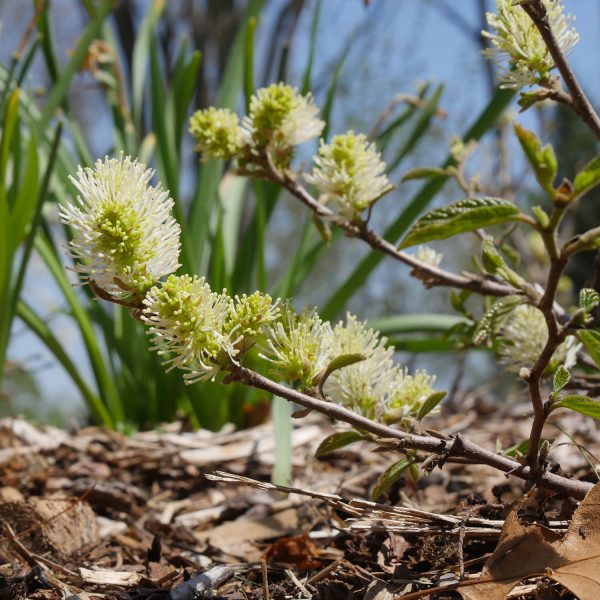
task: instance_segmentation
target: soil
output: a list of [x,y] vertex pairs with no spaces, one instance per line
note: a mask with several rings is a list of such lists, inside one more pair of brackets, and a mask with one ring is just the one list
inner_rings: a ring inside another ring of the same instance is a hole
[[[159,600],[291,598],[389,600],[422,590],[447,584],[448,589],[428,596],[440,599],[461,598],[451,585],[477,576],[496,546],[504,519],[512,503],[525,493],[523,482],[483,466],[448,464],[415,482],[406,474],[374,504],[368,500],[376,482],[388,466],[402,457],[401,453],[381,452],[362,442],[314,459],[317,444],[339,428],[317,415],[294,422],[292,491],[281,492],[270,484],[275,454],[271,422],[238,432],[227,426],[222,432],[188,431],[184,421],[128,436],[92,426],[69,433],[16,418],[0,420],[0,599],[146,599]],[[490,448],[507,448],[527,438],[526,404],[503,410],[471,401],[456,415],[439,415],[429,425],[449,433],[461,432]],[[600,463],[593,457],[599,451],[594,422],[575,414],[558,415],[561,428],[571,433],[573,441],[550,425],[546,433],[555,440],[549,466],[583,480],[598,481],[591,465]],[[570,500],[532,490],[546,527],[563,529],[577,504]],[[574,598],[548,578],[525,580],[511,592],[509,598]]]

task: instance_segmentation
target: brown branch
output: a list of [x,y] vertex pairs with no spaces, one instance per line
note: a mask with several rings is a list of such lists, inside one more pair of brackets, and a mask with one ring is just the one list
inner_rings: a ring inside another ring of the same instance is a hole
[[592,106],[569,64],[553,32],[549,22],[545,5],[543,0],[526,0],[521,5],[537,27],[558,69],[570,93],[570,102],[566,102],[581,118],[600,141],[600,118]]
[[323,414],[337,420],[345,422],[358,429],[388,440],[398,440],[397,448],[419,450],[440,456],[440,467],[447,457],[457,457],[479,464],[484,464],[524,480],[534,482],[541,487],[568,494],[580,499],[591,489],[592,483],[575,481],[547,472],[539,474],[534,470],[508,457],[490,451],[464,438],[460,434],[453,439],[442,439],[429,435],[418,435],[402,431],[370,420],[338,404],[320,399],[287,387],[242,366],[231,365],[228,369],[231,373],[227,381],[238,381],[244,385],[262,390]]
[[467,290],[483,295],[500,297],[524,293],[515,287],[469,273],[455,274],[418,260],[415,256],[397,249],[395,245],[389,242],[374,232],[358,224],[341,218],[328,208],[314,198],[308,191],[288,174],[280,171],[274,166],[267,156],[264,166],[264,171],[259,173],[251,172],[246,174],[254,177],[259,176],[268,179],[285,189],[304,204],[317,216],[343,229],[348,235],[362,240],[374,249],[379,251],[413,268],[413,275],[422,281],[426,287],[444,286]]

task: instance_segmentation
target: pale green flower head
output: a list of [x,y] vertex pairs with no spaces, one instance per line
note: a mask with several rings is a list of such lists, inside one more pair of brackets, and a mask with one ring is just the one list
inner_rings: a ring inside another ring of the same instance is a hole
[[232,360],[235,355],[234,342],[229,334],[223,330],[229,313],[230,299],[227,295],[213,292],[204,278],[171,275],[162,285],[153,287],[145,297],[142,318],[149,327],[148,334],[153,336],[151,349],[162,355],[166,354],[173,355],[162,364],[168,366],[167,371],[177,368],[189,371],[185,376],[187,383],[214,378],[224,364]]
[[[517,89],[536,84],[550,77],[550,72],[555,66],[554,61],[533,21],[515,0],[496,0],[496,13],[487,13],[486,18],[491,31],[482,31],[483,35],[491,40],[492,47],[483,51],[485,56],[492,59],[500,65],[501,87]],[[579,40],[579,34],[572,26],[575,17],[564,14],[564,7],[561,0],[543,0],[547,13],[548,20],[558,44],[565,55],[569,53]]]
[[287,303],[279,320],[273,323],[265,329],[266,340],[267,346],[260,356],[271,363],[271,372],[273,376],[283,381],[293,382],[298,381],[306,388],[314,388],[314,380],[329,363],[331,356],[331,340],[332,334],[330,324],[321,320],[315,311],[296,313],[291,306]]
[[291,159],[295,146],[319,136],[326,124],[318,118],[319,109],[315,104],[311,94],[301,95],[297,89],[283,83],[277,83],[258,90],[252,97],[250,102],[249,115],[243,119],[243,125],[259,149],[266,149],[270,151],[277,166],[287,167]]
[[348,312],[345,323],[340,321],[333,329],[331,348],[332,358],[345,354],[361,354],[365,356],[364,360],[334,371],[327,380],[324,387],[325,393],[335,401],[369,418],[374,418],[381,412],[386,393],[395,376],[397,369],[393,362],[393,348],[386,347],[387,338],[380,336],[379,332],[369,328]]
[[225,324],[225,331],[235,333],[236,337],[242,336],[246,344],[255,341],[262,333],[266,327],[274,322],[279,316],[279,301],[273,302],[272,298],[267,294],[258,291],[249,296],[245,294],[240,297],[236,295],[231,301],[227,320]]
[[443,254],[437,252],[429,246],[421,245],[423,246],[418,246],[415,252],[415,258],[429,265],[434,267],[438,267],[441,262],[443,258]]
[[75,267],[83,281],[94,280],[96,285],[117,297],[126,296],[131,293],[142,293],[157,282],[160,278],[173,272],[180,266],[178,260],[180,249],[180,227],[170,213],[174,203],[159,183],[156,187],[149,184],[155,172],[127,156],[116,159],[98,160],[93,169],[79,167],[76,178],[69,177],[79,192],[76,202],[60,206],[60,220],[73,228],[74,236],[70,244],[71,256],[79,261]]
[[346,134],[334,136],[330,145],[321,141],[318,155],[314,159],[315,165],[311,174],[306,175],[305,179],[319,190],[326,198],[334,203],[340,215],[351,220],[358,218],[362,212],[371,206],[384,195],[393,189],[386,175],[386,166],[374,145],[368,141],[364,134],[356,134],[351,131]]
[[191,116],[189,130],[195,139],[197,144],[195,150],[202,154],[204,158],[232,159],[241,152],[247,141],[247,136],[241,126],[238,116],[232,111],[228,109],[218,109],[213,106],[203,110],[198,110]]
[[[516,307],[501,329],[499,352],[500,359],[507,364],[507,369],[512,372],[518,373],[523,367],[530,368],[534,365],[542,351],[548,339],[548,329],[543,313],[533,305],[521,304]],[[576,363],[577,353],[581,347],[574,336],[568,336],[564,342],[558,347],[553,355],[546,373],[548,375],[562,363],[568,370]]]
[[417,370],[411,375],[406,368],[403,370],[398,370],[393,383],[388,390],[381,417],[386,423],[400,421],[408,417],[414,417],[418,414],[419,410],[425,401],[434,391],[435,377],[430,375],[425,370]]

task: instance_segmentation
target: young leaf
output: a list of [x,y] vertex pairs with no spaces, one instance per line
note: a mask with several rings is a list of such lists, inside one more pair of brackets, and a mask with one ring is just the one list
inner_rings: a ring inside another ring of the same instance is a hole
[[541,186],[545,190],[554,197],[553,182],[556,176],[557,168],[557,160],[553,149],[551,145],[542,146],[541,141],[533,131],[527,130],[518,124],[514,124],[514,129],[525,154],[528,159]]
[[593,289],[589,288],[584,288],[580,290],[579,297],[579,306],[587,312],[591,312],[600,302],[600,294]]
[[516,205],[505,199],[486,197],[461,200],[442,208],[431,211],[419,219],[409,231],[400,245],[400,249],[423,243],[447,238],[457,234],[511,221],[520,213]]
[[559,365],[554,375],[553,382],[553,393],[556,394],[562,390],[570,380],[570,375],[568,370],[563,365]]
[[581,330],[577,332],[577,336],[582,343],[596,364],[596,365],[600,367],[600,332],[591,330]]
[[538,223],[544,228],[548,227],[550,223],[550,219],[547,213],[539,206],[532,207],[532,211]]
[[473,343],[478,346],[485,343],[489,340],[493,340],[498,333],[502,325],[513,310],[517,306],[522,302],[522,298],[517,296],[508,296],[496,300],[484,314],[475,329],[473,336]]
[[454,171],[450,168],[430,167],[419,167],[421,168],[416,168],[409,171],[402,177],[401,182],[418,179],[426,179],[436,177],[449,177],[454,175]]
[[321,391],[329,376],[335,371],[351,365],[366,360],[366,355],[356,353],[354,354],[343,354],[334,358],[322,372],[317,375],[313,381],[313,385],[319,385]]
[[597,156],[585,165],[583,169],[576,175],[574,182],[574,188],[572,197],[575,198],[581,196],[600,184],[600,156]]
[[343,431],[345,432],[334,433],[323,440],[318,447],[315,453],[315,457],[320,457],[341,448],[364,439],[362,435],[355,431]]
[[371,494],[371,500],[375,501],[393,485],[397,481],[398,481],[405,471],[410,468],[414,461],[410,459],[403,459],[393,464],[384,471],[377,481]]
[[437,391],[429,395],[425,401],[421,406],[416,417],[418,421],[422,420],[429,413],[444,399],[448,392],[446,391]]
[[584,415],[589,416],[600,421],[600,401],[591,398],[586,396],[571,395],[563,398],[553,406],[556,407],[562,407],[571,409]]

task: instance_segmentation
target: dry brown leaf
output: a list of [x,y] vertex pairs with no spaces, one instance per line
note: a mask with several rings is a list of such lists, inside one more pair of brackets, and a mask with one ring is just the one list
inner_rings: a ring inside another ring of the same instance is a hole
[[538,524],[524,525],[520,521],[517,513],[522,504],[515,506],[508,516],[496,549],[484,567],[482,577],[466,587],[461,587],[459,591],[465,600],[504,600],[512,589],[523,579],[538,576],[546,576],[558,582],[582,600],[597,600],[600,596],[600,483],[595,485],[575,512],[564,537]]

